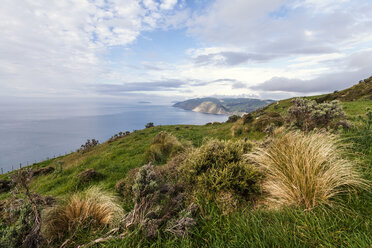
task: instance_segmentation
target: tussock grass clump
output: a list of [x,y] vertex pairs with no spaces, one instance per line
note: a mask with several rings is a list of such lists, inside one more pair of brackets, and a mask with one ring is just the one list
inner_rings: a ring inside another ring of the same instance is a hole
[[102,191],[99,187],[93,187],[81,193],[77,193],[73,195],[66,201],[52,208],[48,209],[44,216],[44,220],[43,233],[48,239],[53,240],[60,239],[68,235],[73,235],[74,232],[89,228],[109,226],[116,224],[119,219],[123,216],[123,211],[113,195],[107,192]]
[[306,134],[294,131],[290,132],[279,134],[265,148],[258,148],[252,153],[246,156],[262,168],[267,178],[263,181],[263,188],[268,194],[268,202],[277,205],[298,205],[303,206],[309,209],[321,204],[331,204],[333,197],[349,190],[353,187],[363,187],[365,184],[355,169],[352,163],[340,157],[340,152],[337,145],[337,138],[327,133],[314,133]]
[[187,184],[199,190],[204,190],[211,193],[217,193],[223,191],[227,191],[235,193],[242,196],[251,196],[258,192],[258,183],[260,176],[255,167],[250,164],[244,159],[244,155],[251,150],[252,144],[244,140],[232,141],[227,141],[211,140],[202,145],[201,147],[190,152],[181,167],[181,172]]
[[168,158],[173,156],[181,152],[185,149],[183,145],[179,142],[177,138],[172,135],[167,133],[167,132],[162,131],[154,137],[149,148],[148,149],[146,153],[147,160],[156,164],[161,164],[166,162]]

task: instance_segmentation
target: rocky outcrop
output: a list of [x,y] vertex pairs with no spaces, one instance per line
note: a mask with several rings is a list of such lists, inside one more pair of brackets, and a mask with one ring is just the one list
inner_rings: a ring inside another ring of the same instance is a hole
[[202,103],[193,109],[192,111],[204,113],[213,114],[226,115],[230,114],[227,110],[226,108],[219,104],[214,103],[209,101]]

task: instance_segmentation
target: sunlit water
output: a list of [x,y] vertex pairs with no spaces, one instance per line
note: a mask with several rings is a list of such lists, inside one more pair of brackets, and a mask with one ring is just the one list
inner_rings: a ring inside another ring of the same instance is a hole
[[143,129],[147,122],[152,122],[156,125],[183,124],[204,124],[208,122],[220,121],[225,121],[228,117],[219,115],[212,115],[204,114],[183,110],[169,106],[154,106],[150,104],[145,104],[131,105],[119,103],[84,105],[76,103],[66,104],[6,104],[2,103],[0,106],[0,167],[5,172],[13,169],[19,168],[21,162],[22,166],[30,164],[70,152],[76,150],[88,139],[96,138],[100,141],[105,141],[115,134],[121,131],[132,131],[138,129]]

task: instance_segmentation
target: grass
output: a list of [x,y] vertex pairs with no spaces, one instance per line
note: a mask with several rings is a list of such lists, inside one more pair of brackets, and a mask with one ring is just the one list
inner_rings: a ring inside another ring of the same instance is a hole
[[[73,192],[78,192],[85,189],[94,184],[106,190],[113,190],[117,182],[125,177],[128,172],[132,169],[143,165],[147,161],[146,156],[146,151],[149,147],[153,139],[159,132],[163,131],[170,133],[182,142],[186,141],[191,142],[193,146],[199,147],[202,144],[205,137],[211,137],[219,139],[231,139],[231,123],[225,123],[223,124],[216,124],[204,126],[183,125],[165,126],[159,126],[137,131],[127,136],[120,138],[113,142],[109,143],[104,143],[85,153],[74,153],[61,157],[43,162],[34,166],[44,167],[47,166],[54,166],[54,162],[59,161],[64,162],[62,172],[38,177],[32,184],[32,189],[41,194],[46,195],[62,197]],[[92,168],[105,176],[101,181],[86,184],[81,187],[78,182],[78,174],[83,171]],[[5,178],[8,176],[3,174],[0,178]],[[4,194],[0,194],[1,199]]]
[[43,228],[43,236],[52,241],[65,237],[67,235],[71,235],[69,239],[73,238],[71,234],[80,230],[79,229],[91,228],[92,226],[101,227],[112,225],[118,222],[123,215],[123,208],[117,203],[117,199],[111,194],[103,191],[97,187],[93,187],[81,193],[76,193],[67,200],[51,208],[46,210]]
[[366,188],[365,184],[351,162],[342,158],[337,143],[338,141],[335,136],[331,136],[327,133],[316,133],[306,134],[296,131],[292,131],[285,133],[281,133],[274,137],[270,144],[263,148],[257,148],[255,152],[248,155],[250,159],[258,165],[264,172],[266,176],[263,186],[264,190],[270,195],[267,198],[268,204],[275,205],[296,205],[303,206],[309,210],[321,204],[331,204],[334,197],[345,192],[351,188]]
[[[188,237],[180,238],[163,233],[154,239],[149,240],[144,238],[140,230],[135,230],[127,234],[124,239],[110,240],[95,247],[372,247],[372,241],[372,211],[372,197],[370,191],[357,191],[359,193],[347,192],[337,198],[341,204],[336,204],[331,207],[323,205],[307,210],[306,206],[286,206],[278,209],[258,208],[252,209],[251,205],[246,208],[224,213],[217,203],[201,197],[198,202],[201,209],[198,225]],[[243,132],[233,138],[231,129],[234,123],[224,123],[201,126],[186,125],[158,126],[138,131],[109,143],[104,143],[83,154],[75,153],[38,163],[34,167],[54,166],[54,162],[64,162],[62,172],[37,177],[32,184],[32,190],[43,195],[49,195],[63,199],[74,193],[80,194],[92,186],[93,182],[79,187],[76,179],[78,174],[84,170],[92,168],[103,174],[104,178],[93,185],[111,193],[115,193],[115,184],[126,176],[131,169],[141,167],[146,161],[146,152],[155,136],[162,131],[173,134],[182,144],[190,142],[196,149],[203,144],[206,137],[221,140],[238,140],[246,138],[250,140],[261,140],[265,135],[260,132]],[[361,172],[363,179],[372,180],[372,144],[364,133],[357,128],[341,133],[344,141],[351,144],[348,157]],[[356,123],[358,114],[365,114],[365,108],[371,104],[371,100],[358,100],[341,103],[350,120]],[[75,234],[74,247],[100,237],[106,233],[107,229],[95,229],[87,228]],[[289,100],[280,101],[277,108],[274,103],[264,111],[277,112],[284,115],[291,104]],[[0,199],[5,199],[11,195],[7,194],[0,194]],[[0,178],[7,178],[9,175],[1,175]]]
[[349,118],[353,118],[359,116],[357,115],[361,115],[365,114],[366,110],[367,107],[371,107],[372,105],[372,100],[366,100],[360,99],[362,100],[358,100],[350,102],[342,102],[341,105],[343,108],[343,109]]

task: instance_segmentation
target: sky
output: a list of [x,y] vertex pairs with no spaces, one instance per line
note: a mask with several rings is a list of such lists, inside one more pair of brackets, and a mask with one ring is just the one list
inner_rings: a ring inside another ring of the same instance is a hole
[[372,0],[150,0],[2,0],[0,11],[0,97],[5,98],[108,98],[138,100],[153,100],[166,99],[170,101],[198,97],[214,96],[219,97],[250,97],[266,99],[280,99],[296,96],[320,94],[346,88],[372,75]]

